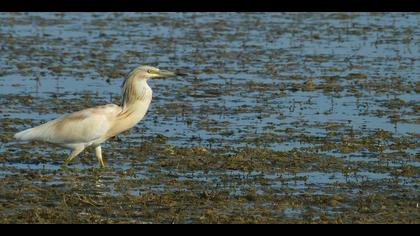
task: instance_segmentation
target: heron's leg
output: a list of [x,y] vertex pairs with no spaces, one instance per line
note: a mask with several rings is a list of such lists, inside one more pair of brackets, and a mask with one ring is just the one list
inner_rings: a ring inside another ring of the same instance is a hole
[[97,146],[95,149],[97,160],[98,158],[99,163],[101,168],[105,167],[104,162],[102,158],[102,155],[101,146]]
[[67,165],[79,154],[83,151],[85,147],[83,146],[79,146],[77,147],[73,150],[68,158],[64,161],[63,165]]

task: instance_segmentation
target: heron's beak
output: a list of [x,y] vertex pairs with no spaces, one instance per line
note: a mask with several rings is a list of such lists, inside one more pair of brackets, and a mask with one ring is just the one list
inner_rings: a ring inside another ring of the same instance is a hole
[[166,70],[160,70],[154,73],[156,73],[156,78],[162,78],[176,76],[186,76],[189,74],[184,72],[183,72],[179,70],[177,70],[174,72]]
[[173,72],[165,70],[159,70],[156,77],[161,78],[169,77],[174,76],[178,75],[177,74]]

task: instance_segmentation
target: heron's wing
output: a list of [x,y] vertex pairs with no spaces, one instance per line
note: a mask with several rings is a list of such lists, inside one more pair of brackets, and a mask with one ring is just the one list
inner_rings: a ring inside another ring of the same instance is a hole
[[118,114],[121,112],[121,107],[111,104],[102,106],[94,107],[69,114],[36,127],[20,132],[14,136],[23,140],[36,140],[60,144],[84,143],[88,143],[103,137],[110,128]]

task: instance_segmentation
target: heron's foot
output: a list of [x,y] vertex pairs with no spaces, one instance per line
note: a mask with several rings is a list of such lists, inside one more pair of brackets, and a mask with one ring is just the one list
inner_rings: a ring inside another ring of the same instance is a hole
[[97,146],[95,149],[96,156],[98,160],[100,168],[104,168],[105,166],[102,156],[102,153],[101,146]]
[[99,161],[99,165],[101,169],[105,168],[105,165],[103,160],[102,159]]
[[68,170],[68,162],[64,161],[66,162],[62,163],[60,167],[62,168],[60,169],[67,170]]

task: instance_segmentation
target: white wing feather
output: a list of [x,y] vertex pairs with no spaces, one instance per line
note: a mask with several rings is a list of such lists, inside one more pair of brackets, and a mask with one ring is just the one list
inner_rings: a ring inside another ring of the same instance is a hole
[[87,109],[69,114],[48,122],[39,126],[25,130],[15,134],[15,139],[26,140],[36,140],[59,144],[87,143],[92,142],[103,137],[111,127],[117,116],[121,111],[121,107],[114,104],[107,104],[109,105],[100,106]]

